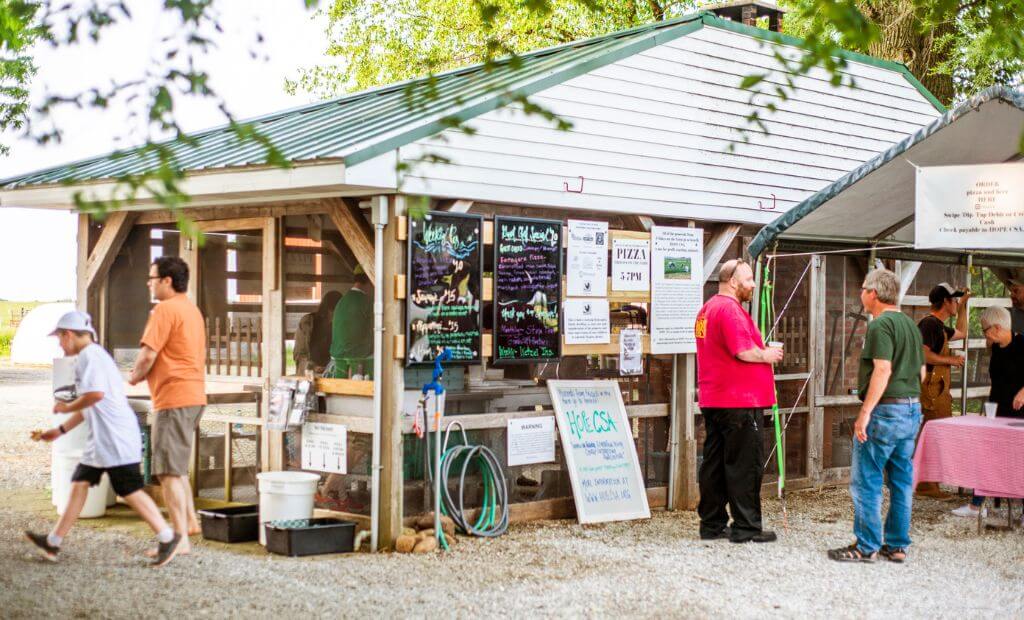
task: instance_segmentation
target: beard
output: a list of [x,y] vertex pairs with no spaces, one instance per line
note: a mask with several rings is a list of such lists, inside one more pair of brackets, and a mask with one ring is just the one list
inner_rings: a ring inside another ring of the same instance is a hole
[[748,302],[752,300],[754,288],[752,287],[748,289],[738,287],[736,291],[737,298],[741,302]]

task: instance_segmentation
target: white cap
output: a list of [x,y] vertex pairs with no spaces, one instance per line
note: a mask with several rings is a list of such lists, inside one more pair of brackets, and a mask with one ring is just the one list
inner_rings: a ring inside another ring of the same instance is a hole
[[76,310],[65,313],[59,320],[55,329],[50,335],[56,337],[58,330],[63,329],[77,331],[87,331],[91,333],[94,339],[97,339],[97,335],[92,323],[92,319],[88,313]]

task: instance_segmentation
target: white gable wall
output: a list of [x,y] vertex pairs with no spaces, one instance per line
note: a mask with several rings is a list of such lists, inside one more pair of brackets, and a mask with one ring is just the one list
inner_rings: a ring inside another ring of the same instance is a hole
[[[772,50],[795,55],[797,50],[729,31],[705,27],[693,33],[570,80],[532,96],[532,100],[574,124],[569,132],[558,131],[539,116],[528,116],[516,107],[506,107],[469,121],[478,132],[470,137],[453,129],[398,149],[400,159],[412,167],[401,178],[401,192],[487,201],[764,224],[940,115],[901,74],[874,66],[851,63],[846,71],[856,80],[856,89],[832,87],[823,69],[795,79],[798,89],[786,102],[773,94],[758,95],[752,107],[749,92],[737,88],[745,74],[770,72],[760,89],[772,94],[775,84],[785,83]],[[757,129],[745,119],[755,109],[768,121],[769,134],[751,131],[745,144],[740,129]],[[450,163],[432,163],[424,159],[431,155],[447,158]],[[780,110],[772,114],[762,105],[773,102]]]

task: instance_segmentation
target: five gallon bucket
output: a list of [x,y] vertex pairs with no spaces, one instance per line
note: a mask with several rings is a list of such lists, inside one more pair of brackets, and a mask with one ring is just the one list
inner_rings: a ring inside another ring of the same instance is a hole
[[[51,478],[52,500],[59,514],[63,514],[70,496],[72,476],[81,458],[81,453],[63,453],[54,451],[52,457]],[[105,515],[110,485],[108,477],[104,474],[99,484],[89,489],[86,501],[80,514],[80,518],[97,518]]]
[[300,519],[311,519],[313,515],[314,497],[320,478],[320,474],[292,471],[261,472],[257,475],[259,498],[259,518],[260,524],[259,539],[261,544],[266,545],[266,536],[263,524],[268,521]]

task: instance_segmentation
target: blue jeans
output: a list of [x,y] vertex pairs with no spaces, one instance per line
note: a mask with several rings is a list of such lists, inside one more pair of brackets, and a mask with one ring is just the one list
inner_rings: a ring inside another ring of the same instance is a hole
[[[868,555],[879,550],[883,543],[894,548],[907,548],[911,542],[909,534],[913,491],[913,456],[916,438],[922,417],[920,403],[909,404],[879,404],[873,411],[867,429],[868,440],[862,443],[855,439],[853,445],[850,490],[854,506],[854,530],[858,549]],[[890,489],[890,505],[884,526],[884,542],[881,515],[883,482]]]

